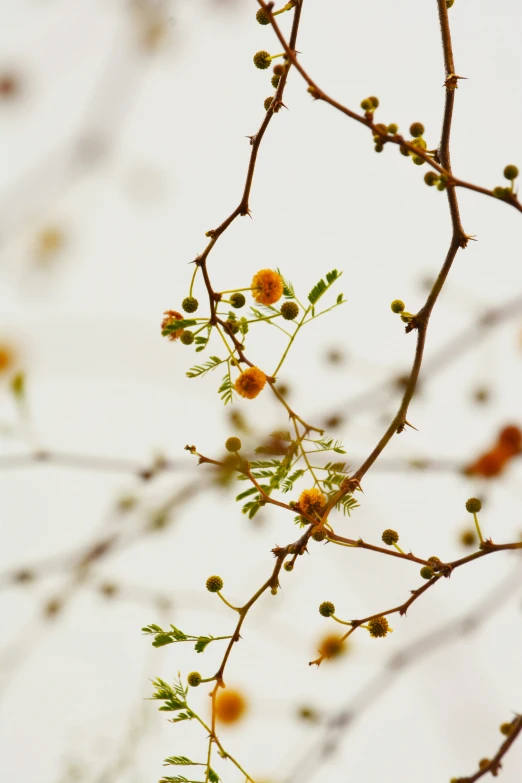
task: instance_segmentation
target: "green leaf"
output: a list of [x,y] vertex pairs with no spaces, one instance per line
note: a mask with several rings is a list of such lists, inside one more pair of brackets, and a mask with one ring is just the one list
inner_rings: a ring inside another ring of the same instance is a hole
[[174,699],[170,699],[166,701],[165,705],[159,708],[159,711],[177,711],[181,709],[185,709],[186,705],[185,704]]
[[333,463],[326,463],[325,469],[331,472],[339,472],[346,473],[349,468],[346,462],[337,462]]
[[157,635],[152,643],[154,648],[158,648],[172,643],[176,641],[173,637],[168,634],[164,633]]
[[291,282],[285,279],[281,272],[279,268],[277,268],[277,272],[281,278],[283,282],[283,293],[286,299],[295,299],[295,293],[294,288]]
[[210,783],[219,783],[220,778],[219,777],[215,771],[210,767],[209,768],[209,775],[208,775]]
[[197,653],[203,653],[206,648],[214,639],[211,637],[199,637],[196,643],[194,648]]
[[203,763],[200,763],[192,761],[186,757],[182,756],[172,756],[164,759],[164,765],[182,765],[207,766]]
[[226,405],[233,402],[234,390],[229,372],[223,377],[222,382],[217,392],[221,395],[221,399],[224,403]]
[[326,282],[322,279],[314,286],[308,295],[308,301],[314,306],[317,302],[334,282],[342,275],[336,270],[326,273]]
[[346,453],[342,446],[342,440],[335,440],[332,438],[322,438],[315,440],[311,441],[317,448],[326,451],[333,451],[340,454],[344,454]]
[[242,513],[248,515],[249,519],[252,519],[259,510],[261,506],[257,500],[255,501],[251,501],[245,504],[242,508]]
[[240,493],[236,496],[236,501],[242,500],[243,499],[248,496],[258,492],[257,488],[255,487],[251,487],[246,490]]
[[270,433],[270,437],[276,440],[281,440],[291,442],[294,440],[288,431],[278,430]]
[[336,300],[336,304],[339,304],[343,302],[343,293],[339,294]]
[[344,515],[350,516],[350,511],[358,507],[359,505],[355,499],[350,495],[345,495],[341,500],[335,507],[338,511],[342,509]]
[[166,325],[162,331],[163,336],[176,331],[180,329],[183,329],[188,327],[197,325],[197,321],[193,319],[182,319],[180,320],[176,320],[171,323]]
[[174,722],[179,722],[187,720],[192,720],[193,716],[189,712],[183,713],[185,712],[180,712],[176,717],[171,719],[171,722],[176,723]]
[[202,365],[192,367],[186,374],[188,378],[193,378],[204,374],[214,369],[225,361],[216,356],[211,356],[209,360]]
[[286,493],[292,490],[294,482],[300,478],[304,475],[305,471],[301,469],[298,469],[290,476],[283,482],[282,489],[283,493]]
[[154,624],[150,624],[149,626],[144,627],[141,629],[144,634],[150,634],[163,633],[163,629],[160,627]]

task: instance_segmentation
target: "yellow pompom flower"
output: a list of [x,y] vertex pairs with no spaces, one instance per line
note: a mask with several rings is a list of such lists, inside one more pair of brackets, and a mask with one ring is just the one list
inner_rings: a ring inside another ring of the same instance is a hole
[[239,691],[226,689],[218,694],[215,704],[215,709],[216,717],[221,723],[230,724],[237,723],[243,716],[247,708],[247,703],[245,698]]
[[315,487],[311,489],[303,490],[299,498],[299,505],[302,511],[307,514],[313,515],[314,512],[319,513],[323,510],[326,504],[326,499],[323,493]]
[[271,305],[278,301],[283,294],[283,282],[279,274],[273,270],[269,269],[264,269],[257,272],[253,277],[251,286],[254,299],[257,302],[264,305]]
[[256,398],[263,389],[266,383],[266,376],[258,367],[250,367],[242,373],[237,379],[234,386],[237,393],[241,396],[250,399]]

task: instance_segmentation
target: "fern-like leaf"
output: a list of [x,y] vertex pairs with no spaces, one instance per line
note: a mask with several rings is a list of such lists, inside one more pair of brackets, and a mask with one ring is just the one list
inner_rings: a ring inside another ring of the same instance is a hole
[[320,279],[318,283],[314,286],[308,295],[308,299],[311,304],[315,305],[328,289],[341,275],[338,271],[334,269],[326,274],[326,283],[324,279]]

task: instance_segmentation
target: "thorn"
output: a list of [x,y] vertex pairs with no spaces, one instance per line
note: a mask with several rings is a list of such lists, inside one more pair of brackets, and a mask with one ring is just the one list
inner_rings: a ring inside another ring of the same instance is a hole
[[458,89],[458,80],[467,79],[468,77],[459,76],[455,74],[449,74],[446,79],[443,85],[445,87],[448,89]]
[[405,419],[404,424],[417,431],[418,431],[418,429],[412,425],[406,420]]

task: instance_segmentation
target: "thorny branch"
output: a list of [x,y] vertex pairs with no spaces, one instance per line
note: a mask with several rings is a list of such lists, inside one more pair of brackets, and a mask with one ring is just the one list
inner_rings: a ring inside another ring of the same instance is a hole
[[[239,640],[241,629],[248,611],[263,593],[270,588],[273,593],[277,593],[279,575],[284,561],[288,554],[304,551],[314,528],[324,529],[330,512],[345,495],[360,487],[360,481],[375,462],[394,435],[401,432],[408,425],[407,414],[417,383],[422,363],[429,320],[459,249],[466,247],[469,239],[461,225],[456,187],[464,187],[493,197],[493,193],[453,177],[450,159],[450,133],[458,78],[455,73],[449,25],[445,0],[438,0],[446,75],[445,83],[446,93],[442,133],[436,160],[420,149],[420,156],[446,178],[448,201],[452,225],[452,236],[444,262],[421,310],[411,318],[405,332],[417,330],[417,343],[412,366],[399,409],[389,426],[373,450],[349,480],[345,481],[327,504],[319,525],[311,525],[296,544],[274,549],[276,563],[270,576],[245,605],[238,610],[240,616],[234,633],[227,647],[221,664],[214,678],[216,684],[211,694],[212,704],[212,717],[207,778],[209,773],[212,742],[216,740],[216,696],[220,687],[224,685],[223,676],[233,645]],[[296,1],[291,35],[288,43],[282,34],[272,13],[274,4],[258,0],[258,4],[267,13],[270,22],[286,54],[287,65],[293,65],[309,85],[309,90],[314,98],[323,100],[353,119],[367,127],[384,142],[390,141],[419,155],[419,149],[400,136],[389,137],[373,121],[373,113],[367,112],[362,117],[331,98],[319,88],[298,62],[296,50],[296,40],[303,0]],[[207,258],[218,238],[239,215],[249,214],[248,200],[259,144],[273,114],[281,106],[281,96],[288,72],[288,66],[259,132],[252,140],[252,151],[243,196],[237,208],[218,228],[207,233],[211,241],[195,262],[202,271],[210,302],[212,325],[222,325],[216,315],[216,303],[221,297],[213,291],[207,269]],[[494,551],[511,548],[520,548],[522,544],[495,545],[490,541],[485,541],[482,551],[461,560],[439,566],[435,575],[420,588],[413,591],[409,599],[397,607],[351,622],[351,628],[342,639],[345,639],[364,623],[381,616],[396,613],[404,615],[409,607],[438,581],[442,575],[449,577],[455,568]],[[263,500],[285,506],[266,495],[248,470],[244,468],[245,473],[259,491]],[[331,533],[330,541],[364,547],[364,541],[353,542]],[[251,364],[244,355],[239,341],[232,338],[239,362]],[[376,551],[422,562],[411,555],[402,555],[369,545]],[[522,206],[513,195],[508,201],[521,212]],[[297,420],[304,424],[284,403],[295,425]],[[200,462],[214,462],[200,455]],[[272,388],[275,379],[268,378]],[[310,430],[309,425],[305,425],[305,434]],[[321,663],[322,656],[314,663]],[[296,436],[300,437],[296,426]]]

